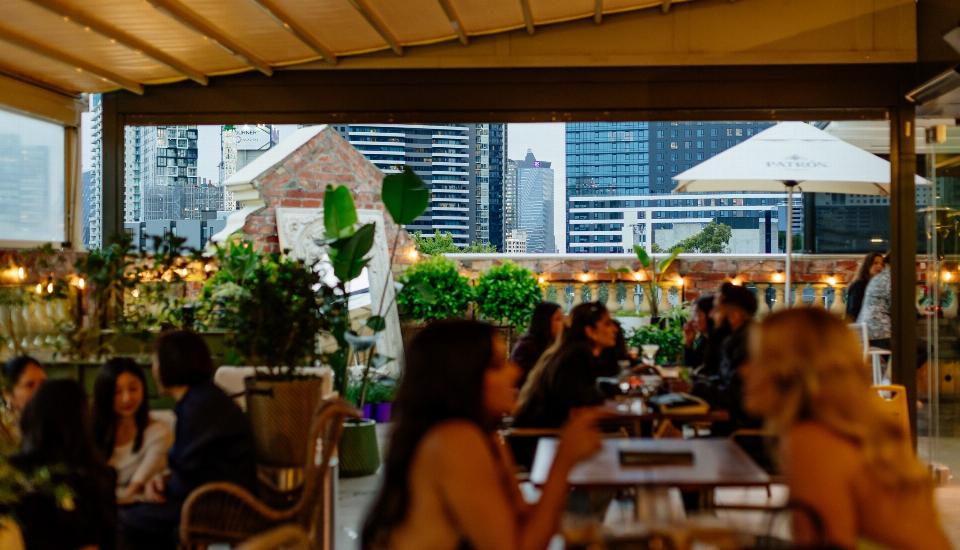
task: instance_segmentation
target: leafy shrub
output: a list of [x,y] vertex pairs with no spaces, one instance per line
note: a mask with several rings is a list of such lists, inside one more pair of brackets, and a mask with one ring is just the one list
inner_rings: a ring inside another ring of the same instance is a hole
[[683,339],[682,328],[668,325],[665,329],[655,324],[650,324],[637,329],[627,338],[628,346],[639,348],[643,345],[655,344],[659,346],[657,356],[657,363],[663,365],[672,365],[677,364],[682,360],[683,346]]
[[534,308],[542,299],[541,291],[534,272],[510,262],[506,262],[499,266],[492,267],[479,277],[475,291],[478,310],[481,317],[498,323],[512,326],[517,330],[522,330],[529,324]]
[[247,243],[231,243],[217,251],[220,269],[204,286],[197,313],[201,326],[221,328],[230,331],[228,341],[246,364],[274,367],[272,372],[278,376],[291,377],[295,375],[295,368],[310,363],[315,353],[315,334],[328,327],[322,311],[327,301],[335,300],[331,288],[321,284],[319,275],[301,261],[275,254],[262,254]]
[[442,256],[435,256],[408,267],[398,280],[403,286],[397,297],[397,302],[405,317],[418,321],[428,321],[438,319],[462,317],[473,297],[473,291],[467,278],[460,275],[454,262]]

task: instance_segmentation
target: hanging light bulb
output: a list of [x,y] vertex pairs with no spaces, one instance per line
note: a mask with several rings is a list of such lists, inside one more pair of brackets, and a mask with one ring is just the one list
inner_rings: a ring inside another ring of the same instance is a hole
[[25,280],[26,276],[26,271],[24,267],[21,266],[17,268],[17,276],[20,281],[21,281]]
[[81,289],[81,291],[85,289],[85,281],[83,277],[80,277],[77,281],[77,286],[80,291]]

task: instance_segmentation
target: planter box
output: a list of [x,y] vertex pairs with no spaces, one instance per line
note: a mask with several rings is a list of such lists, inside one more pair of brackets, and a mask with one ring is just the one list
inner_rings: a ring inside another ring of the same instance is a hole
[[377,472],[380,464],[380,458],[376,430],[376,423],[372,420],[349,420],[344,423],[344,430],[341,437],[339,448],[339,470],[341,477],[354,477],[371,475]]

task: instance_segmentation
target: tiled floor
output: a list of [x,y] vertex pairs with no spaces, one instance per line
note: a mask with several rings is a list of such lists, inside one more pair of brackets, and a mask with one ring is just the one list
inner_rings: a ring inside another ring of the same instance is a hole
[[[950,467],[957,479],[945,486],[937,489],[937,497],[943,525],[955,548],[960,549],[960,402],[942,405],[941,414],[941,437],[936,448],[937,461]],[[367,476],[369,477],[342,479],[339,482],[337,517],[336,550],[355,550],[359,548],[358,533],[368,506],[373,499],[379,486],[380,475]],[[377,426],[381,442],[381,451],[385,446],[386,432],[383,426]],[[928,442],[922,437],[918,445],[923,454]]]

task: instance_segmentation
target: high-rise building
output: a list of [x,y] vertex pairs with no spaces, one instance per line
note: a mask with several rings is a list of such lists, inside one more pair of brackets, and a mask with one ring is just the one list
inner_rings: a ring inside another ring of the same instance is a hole
[[525,230],[515,229],[508,232],[505,238],[504,252],[509,253],[527,253],[527,234]]
[[537,253],[548,253],[557,252],[553,230],[553,200],[554,172],[549,161],[538,161],[529,148],[525,158],[517,163],[516,175],[517,187],[517,228],[526,232],[527,237],[526,252]]
[[504,236],[508,235],[518,228],[517,207],[517,166],[519,161],[506,159],[503,175],[502,231]]
[[[62,210],[58,212],[52,194],[51,157],[56,158],[48,146],[42,145],[25,144],[18,133],[0,133],[0,225],[5,235],[12,240],[36,240],[37,222],[44,219],[51,227],[59,223],[58,233],[62,234],[63,224]],[[62,200],[59,204],[62,209]]]
[[605,122],[601,123],[567,123],[566,128],[566,166],[567,252],[621,253],[631,251],[633,244],[641,244],[652,250],[654,243],[665,249],[679,240],[696,232],[712,220],[718,219],[735,230],[731,251],[755,253],[777,252],[777,205],[784,202],[784,194],[724,193],[671,195],[674,185],[672,177],[765,129],[771,123],[741,122]]
[[470,129],[469,151],[471,199],[469,213],[471,232],[470,242],[476,244],[492,244],[499,250],[503,250],[503,223],[502,219],[503,187],[503,169],[506,133],[504,124],[495,124],[482,123],[468,125]]
[[[263,124],[251,125],[224,125],[220,127],[221,137],[221,147],[220,180],[221,184],[231,177],[236,172],[273,147],[279,142],[279,132],[277,127]],[[231,211],[236,209],[236,201],[229,190],[223,190],[223,210]]]
[[[405,165],[414,170],[431,189],[430,203],[425,213],[406,227],[408,231],[432,235],[437,231],[450,234],[457,246],[466,246],[473,239],[485,235],[489,239],[489,214],[475,213],[474,197],[481,197],[490,202],[489,176],[490,164],[490,125],[456,124],[422,125],[387,124],[341,125],[335,127],[352,145],[385,174],[400,173]],[[483,145],[485,140],[485,163],[478,162],[471,144]],[[478,174],[476,170],[482,164],[486,164],[487,175]],[[480,192],[474,193],[479,185]]]
[[155,220],[179,220],[183,212],[183,192],[186,187],[198,185],[197,169],[198,147],[198,130],[196,126],[144,126],[126,128],[125,183],[125,223]]

